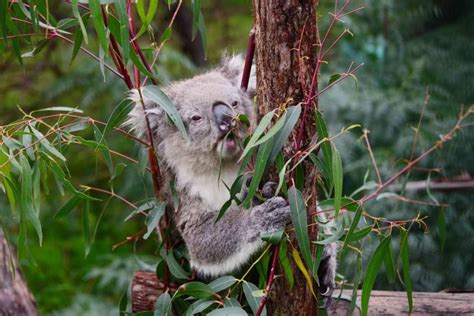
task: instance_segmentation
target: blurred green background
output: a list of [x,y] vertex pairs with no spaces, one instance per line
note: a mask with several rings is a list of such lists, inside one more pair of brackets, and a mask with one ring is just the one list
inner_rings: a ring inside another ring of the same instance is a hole
[[[410,155],[414,133],[427,89],[430,96],[421,129],[416,153],[420,154],[453,125],[462,105],[468,106],[474,103],[474,4],[471,0],[450,1],[446,0],[368,0],[354,2],[354,6],[363,5],[365,9],[344,19],[345,24],[338,24],[333,37],[348,26],[354,36],[346,36],[322,69],[321,87],[326,85],[331,74],[344,72],[352,61],[366,64],[357,74],[357,84],[349,80],[331,90],[322,97],[320,106],[333,133],[342,127],[357,123],[370,130],[370,139],[384,179],[394,173]],[[45,235],[43,247],[39,247],[33,233],[29,234],[33,260],[22,259],[22,268],[42,313],[56,315],[115,315],[120,295],[125,291],[133,271],[154,264],[155,244],[152,237],[147,242],[127,243],[112,252],[112,246],[143,227],[142,218],[124,222],[131,209],[119,201],[98,195],[104,201],[90,205],[93,224],[100,222],[90,254],[85,258],[80,207],[65,218],[53,219],[52,215],[67,201],[67,196],[52,195],[44,197],[42,215]],[[21,117],[18,107],[27,112],[41,108],[56,106],[80,107],[87,115],[106,121],[112,110],[125,95],[126,89],[122,82],[107,73],[105,83],[97,64],[82,54],[70,66],[71,47],[54,39],[39,55],[25,60],[24,67],[19,66],[14,57],[6,54],[0,63],[0,124],[4,125]],[[374,215],[400,219],[413,217],[418,213],[428,216],[429,231],[416,227],[409,240],[413,285],[415,291],[437,291],[447,288],[474,289],[474,197],[471,189],[431,191],[432,197],[424,190],[406,192],[409,197],[429,201],[433,198],[450,206],[443,208],[379,201],[373,202],[367,207]],[[164,82],[189,76],[218,62],[223,52],[244,52],[252,22],[251,1],[203,1],[203,12],[206,22],[208,43],[207,60],[198,42],[189,43],[192,13],[186,2],[182,18],[178,19],[171,42],[163,49],[157,68],[158,77]],[[431,181],[455,181],[457,177],[470,178],[474,173],[474,132],[467,126],[454,140],[419,165],[406,181],[427,180],[428,169],[439,168],[440,172],[431,172]],[[345,192],[350,193],[360,186],[371,164],[359,131],[337,140],[344,159]],[[77,183],[106,187],[110,177],[103,159],[93,151],[77,147],[68,152],[70,172]],[[149,181],[138,176],[137,168],[130,165],[114,183],[115,192],[135,201],[143,198],[152,191]],[[107,141],[113,149],[138,158],[141,149],[135,144],[114,133]],[[170,15],[166,6],[162,5],[153,25],[157,39],[165,28]],[[16,228],[9,216],[6,196],[0,194],[0,219],[14,232]],[[58,18],[71,16],[71,7],[62,2],[51,0],[51,11]],[[328,23],[333,2],[320,0],[319,12],[322,28]],[[340,274],[351,276],[353,258],[345,258],[339,269]],[[401,285],[389,285],[383,277],[378,277],[377,289],[402,289]],[[373,245],[369,240],[363,249],[369,254]],[[89,46],[96,51],[97,43],[91,42]],[[392,246],[396,252],[398,243],[395,239]],[[375,179],[373,171],[368,178]],[[14,233],[9,238],[14,242]]]

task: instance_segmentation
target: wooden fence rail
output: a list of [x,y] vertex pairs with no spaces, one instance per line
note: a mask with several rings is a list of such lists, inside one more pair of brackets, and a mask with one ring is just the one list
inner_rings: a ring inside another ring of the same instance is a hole
[[[474,315],[474,292],[466,293],[441,293],[415,292],[413,295],[413,311],[411,315]],[[163,286],[162,282],[157,279],[155,273],[139,271],[135,274],[132,284],[132,312],[153,311],[157,297],[162,293]],[[369,315],[401,315],[408,314],[408,307],[406,293],[402,292],[378,291],[372,291],[369,303]],[[351,298],[351,290],[342,291],[341,299],[336,301],[328,311],[328,315],[346,315],[351,303],[347,298]],[[361,293],[359,290],[358,297],[357,306],[360,306],[360,297]],[[357,308],[354,315],[361,315]]]

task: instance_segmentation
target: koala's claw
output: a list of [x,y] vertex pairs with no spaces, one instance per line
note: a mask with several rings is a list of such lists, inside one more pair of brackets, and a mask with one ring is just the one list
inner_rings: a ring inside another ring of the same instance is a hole
[[262,196],[266,199],[272,198],[275,195],[276,189],[278,185],[276,182],[268,181],[270,182],[265,183],[261,190]]
[[337,245],[332,243],[325,245],[322,259],[318,270],[319,285],[319,290],[321,294],[324,298],[325,306],[330,306],[331,302],[332,295],[335,288],[336,261],[337,251]]

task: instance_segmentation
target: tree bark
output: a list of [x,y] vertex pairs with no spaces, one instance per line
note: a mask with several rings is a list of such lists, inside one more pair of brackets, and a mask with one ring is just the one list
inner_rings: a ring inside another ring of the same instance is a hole
[[38,313],[35,302],[23,278],[14,254],[11,247],[8,243],[1,228],[0,229],[0,315],[38,315]]
[[[304,94],[309,92],[317,59],[316,55],[317,31],[316,8],[317,0],[282,0],[276,1],[254,0],[256,40],[257,96],[259,117],[276,108],[288,105],[294,105],[304,101]],[[293,265],[295,276],[294,286],[291,290],[286,278],[277,278],[270,293],[270,300],[269,304],[270,314],[281,315],[291,315],[296,313],[300,315],[315,315],[318,311],[318,305],[310,290],[305,279],[297,267]],[[283,150],[287,156],[310,143],[311,139],[316,132],[314,121],[314,113],[316,109],[316,103],[308,104],[301,145],[294,145],[302,123],[302,113],[299,123],[294,129],[289,141]],[[305,187],[303,194],[307,200],[308,213],[314,211],[316,207],[317,196],[316,187],[316,171],[312,165],[304,165]],[[310,226],[314,228],[309,231],[310,239],[315,240],[317,236],[317,226]],[[293,237],[293,245],[297,244]],[[293,257],[289,251],[288,256]]]

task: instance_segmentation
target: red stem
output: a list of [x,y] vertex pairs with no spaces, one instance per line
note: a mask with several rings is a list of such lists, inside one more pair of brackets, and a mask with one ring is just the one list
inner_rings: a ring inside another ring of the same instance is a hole
[[256,313],[256,316],[260,316],[266,304],[268,296],[275,278],[276,267],[278,259],[279,253],[279,248],[277,244],[276,246],[274,246],[272,263],[271,268],[269,273],[268,282],[265,291],[264,295],[258,309]]
[[[111,46],[109,46],[109,52],[113,61],[116,66],[117,70],[123,75],[123,79],[128,88],[131,89],[133,88],[133,84],[130,77],[125,65],[124,66],[124,61],[117,43],[113,35],[110,33],[110,38]],[[108,18],[103,5],[101,9],[105,27],[108,27]]]
[[248,44],[247,49],[245,63],[241,81],[241,89],[245,91],[247,90],[250,76],[251,72],[251,69],[254,56],[255,48],[255,27],[252,27],[252,28],[249,34]]

